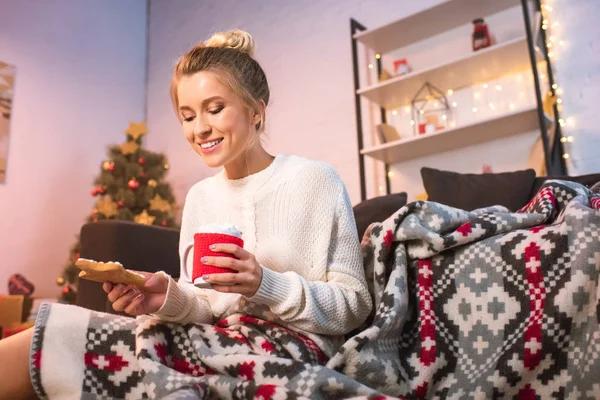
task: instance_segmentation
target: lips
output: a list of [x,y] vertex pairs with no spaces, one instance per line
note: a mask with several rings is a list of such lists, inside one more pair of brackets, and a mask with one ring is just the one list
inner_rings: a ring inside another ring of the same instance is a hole
[[203,142],[199,144],[200,150],[204,153],[209,153],[215,150],[223,142],[224,138],[219,138],[217,139]]

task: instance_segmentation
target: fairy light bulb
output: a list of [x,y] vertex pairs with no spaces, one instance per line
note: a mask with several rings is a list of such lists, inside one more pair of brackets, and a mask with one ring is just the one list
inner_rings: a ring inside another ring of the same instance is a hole
[[485,89],[489,88],[488,87],[488,84],[486,83],[485,83],[481,86]]
[[563,127],[566,125],[565,120],[561,118],[560,117],[559,122],[560,126]]
[[456,108],[458,105],[458,104],[455,100],[453,103],[452,101],[452,106]]
[[393,178],[394,177],[394,173],[393,171],[389,171],[387,175],[388,175],[389,178]]
[[554,89],[557,89],[558,87],[558,86],[556,83],[552,85],[553,90]]
[[568,136],[567,139],[567,141],[571,143],[572,141],[573,143],[573,136]]
[[398,111],[397,110],[393,110],[392,113],[392,115],[397,115],[398,113]]
[[449,95],[451,95],[455,92],[451,89],[448,89],[447,94]]
[[491,110],[495,109],[495,105],[493,103],[489,103],[488,105],[490,109],[493,109]]
[[477,107],[473,107],[472,110],[475,114],[478,110]]
[[509,105],[509,109],[511,110],[515,109],[515,105],[514,103],[510,103]]
[[424,110],[419,110],[419,114],[423,115],[424,114]]
[[567,142],[567,138],[566,137],[562,137],[560,141],[563,143],[566,143]]
[[375,55],[376,59],[380,59],[381,57],[382,56],[378,53]]
[[546,75],[542,73],[541,75],[540,73],[540,77],[543,81],[546,77]]
[[475,94],[474,92],[474,97],[475,99],[479,99],[481,96],[482,95],[478,92],[476,92]]
[[567,153],[566,152],[563,156],[564,159],[568,159],[569,158],[569,154]]
[[405,113],[410,113],[410,107],[408,106],[407,105],[404,109]]
[[369,63],[371,64],[368,64],[368,68],[370,69],[373,69],[374,65],[373,67],[373,64]]
[[411,120],[410,123],[411,125],[415,125],[415,121],[413,120]]
[[498,91],[501,91],[502,90],[502,86],[500,85],[496,85],[495,89]]
[[569,117],[568,119],[567,117],[566,123],[567,121],[567,125],[572,126],[574,126],[575,122],[574,118],[573,117]]
[[447,120],[447,115],[443,115],[442,118],[443,120]]
[[558,98],[560,99],[557,99],[557,103],[559,104],[562,104],[563,100],[562,102],[562,99]]
[[554,52],[552,51],[551,50],[548,54],[548,57],[551,58],[554,56]]

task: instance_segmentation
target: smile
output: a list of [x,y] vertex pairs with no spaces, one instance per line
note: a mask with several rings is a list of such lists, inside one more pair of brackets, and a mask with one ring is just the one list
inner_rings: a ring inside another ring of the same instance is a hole
[[213,151],[223,142],[224,138],[220,138],[209,142],[206,142],[199,144],[202,153],[210,153]]

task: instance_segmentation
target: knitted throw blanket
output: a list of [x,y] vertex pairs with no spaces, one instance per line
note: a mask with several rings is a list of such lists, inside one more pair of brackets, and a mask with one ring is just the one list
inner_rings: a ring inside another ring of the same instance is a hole
[[347,341],[327,366],[388,395],[416,398],[600,398],[600,285],[600,196],[578,184],[561,181],[548,181],[529,204],[516,214],[495,206],[470,213],[429,202],[417,202],[407,205],[381,224],[371,224],[362,244],[376,311],[371,325]]
[[372,224],[362,242],[367,275],[375,304],[373,317],[328,360],[310,340],[268,321],[269,316],[232,315],[214,325],[172,325],[147,316],[134,319],[62,305],[43,304],[36,324],[31,355],[31,379],[39,398],[66,398],[265,399],[385,399],[384,395],[417,398],[545,398],[600,398],[600,285],[600,196],[577,184],[551,180],[542,188],[534,200],[517,214],[497,207],[470,213],[429,202],[415,202],[405,206],[381,224]]

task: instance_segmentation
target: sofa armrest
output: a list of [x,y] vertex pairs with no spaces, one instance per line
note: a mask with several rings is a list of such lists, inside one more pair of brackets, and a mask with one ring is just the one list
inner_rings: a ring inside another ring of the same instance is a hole
[[[179,231],[174,229],[138,224],[126,221],[106,220],[87,224],[81,228],[80,239],[81,244],[80,257],[104,262],[117,261],[123,264],[125,268],[148,272],[165,271],[176,279],[179,277],[179,256],[178,251]],[[76,305],[97,311],[108,312],[114,312],[106,294],[102,289],[102,283],[80,279],[78,285]]]

